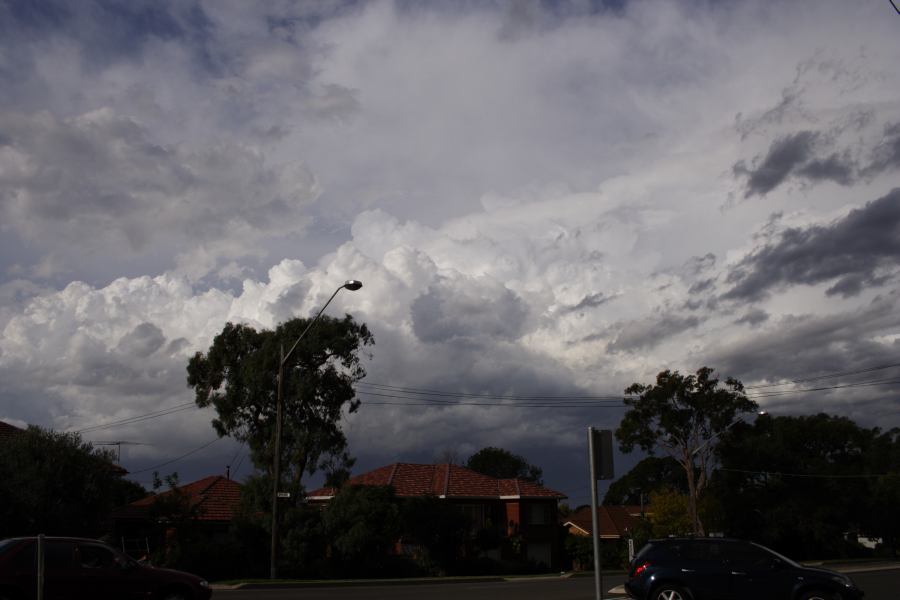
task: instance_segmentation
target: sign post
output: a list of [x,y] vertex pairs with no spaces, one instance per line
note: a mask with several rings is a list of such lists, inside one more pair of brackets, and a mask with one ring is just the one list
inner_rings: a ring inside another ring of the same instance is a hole
[[600,523],[597,496],[597,481],[603,479],[614,479],[612,445],[612,432],[608,430],[596,430],[588,426],[588,439],[590,470],[592,520],[593,536],[592,535],[593,546],[595,582],[595,600],[602,600],[603,575],[600,554]]

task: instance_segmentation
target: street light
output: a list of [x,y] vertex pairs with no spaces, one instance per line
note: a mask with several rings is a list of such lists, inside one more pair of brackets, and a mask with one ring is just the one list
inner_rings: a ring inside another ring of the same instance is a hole
[[282,427],[282,419],[284,366],[291,356],[299,343],[342,288],[352,291],[358,290],[363,286],[360,281],[350,279],[336,289],[329,299],[309,323],[285,355],[283,345],[281,346],[279,368],[277,380],[276,421],[273,474],[272,519],[271,530],[270,579],[277,579],[277,553],[278,525],[277,516],[280,481],[280,446]]

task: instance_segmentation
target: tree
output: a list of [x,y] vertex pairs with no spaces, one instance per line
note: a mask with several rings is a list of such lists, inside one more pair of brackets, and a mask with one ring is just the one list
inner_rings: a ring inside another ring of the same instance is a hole
[[519,478],[542,484],[542,469],[529,463],[524,457],[496,447],[485,447],[469,457],[465,466],[474,471],[494,477],[506,479]]
[[688,496],[673,490],[659,490],[650,493],[650,501],[651,509],[649,517],[654,537],[664,537],[685,535],[693,529],[691,517],[688,507],[689,501]]
[[713,464],[716,438],[733,425],[739,414],[757,409],[757,404],[745,396],[741,382],[732,378],[727,378],[724,386],[719,386],[719,380],[712,377],[713,369],[704,366],[693,375],[685,376],[676,371],[666,370],[658,374],[655,385],[634,384],[625,389],[625,404],[630,407],[615,434],[623,452],[631,452],[636,446],[651,453],[660,448],[681,465],[687,477],[688,507],[694,533],[705,534],[698,510],[698,499],[708,482]]
[[[343,409],[354,412],[361,404],[355,397],[353,385],[365,376],[360,354],[375,342],[366,325],[356,323],[349,314],[342,319],[322,316],[303,338],[285,366],[283,387],[284,411],[281,445],[283,472],[289,481],[288,491],[298,496],[302,491],[301,479],[305,473],[311,474],[322,468],[337,473],[351,463],[345,437],[339,423]],[[206,354],[198,352],[190,361],[187,369],[189,386],[194,388],[198,407],[214,406],[218,414],[212,423],[219,436],[229,435],[248,444],[254,465],[272,475],[278,368],[281,360],[281,351],[290,349],[309,323],[308,319],[297,318],[283,323],[274,330],[257,331],[248,325],[227,323]]]
[[729,534],[754,540],[799,558],[851,556],[863,550],[844,540],[847,532],[859,531],[888,538],[898,496],[892,496],[888,483],[900,465],[891,460],[892,431],[883,435],[878,429],[864,429],[848,418],[823,414],[801,416],[760,417],[754,423],[732,428],[717,447],[722,467],[710,486],[724,509],[724,522]]
[[683,493],[687,492],[686,480],[683,468],[675,459],[669,456],[663,457],[650,456],[643,459],[629,471],[610,485],[603,501],[603,505],[643,505],[649,500],[649,496],[652,492],[668,489],[672,489]]
[[20,435],[8,437],[0,446],[0,538],[41,533],[56,535],[73,535],[97,537],[104,533],[106,518],[113,507],[123,505],[146,496],[147,492],[138,484],[121,478],[122,472],[113,462],[113,453],[109,450],[95,449],[89,442],[83,442],[78,434],[53,432],[32,426]]
[[382,570],[391,547],[399,540],[401,531],[400,509],[392,486],[357,486],[349,485],[342,488],[329,503],[324,514],[324,525],[334,554],[343,564],[344,572],[365,575],[373,574]]

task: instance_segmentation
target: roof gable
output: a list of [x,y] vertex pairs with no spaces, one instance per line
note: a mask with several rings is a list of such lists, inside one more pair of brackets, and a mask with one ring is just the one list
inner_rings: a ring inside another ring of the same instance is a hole
[[4,440],[23,433],[25,432],[25,430],[8,423],[4,421],[0,421],[0,440]]
[[[618,538],[624,536],[637,525],[641,517],[641,506],[610,506],[600,505],[598,511],[601,538]],[[569,516],[564,522],[564,526],[575,527],[580,530],[586,535],[590,536],[593,532],[593,523],[590,506],[580,508]]]
[[[235,481],[221,476],[211,476],[176,488],[181,493],[185,495],[191,507],[197,509],[197,520],[204,521],[229,521],[233,519],[240,501],[241,485]],[[123,510],[117,511],[118,516],[144,516],[147,511],[158,499],[173,494],[172,489],[160,494],[147,496],[130,504]]]

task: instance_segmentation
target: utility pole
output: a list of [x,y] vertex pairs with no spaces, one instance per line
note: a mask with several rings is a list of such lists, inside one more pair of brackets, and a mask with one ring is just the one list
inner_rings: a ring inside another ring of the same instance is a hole
[[274,446],[272,509],[270,561],[270,579],[277,579],[278,531],[278,498],[283,493],[279,491],[281,481],[280,452],[282,429],[284,366],[307,333],[341,289],[356,291],[362,287],[362,283],[357,280],[347,280],[344,284],[338,287],[316,315],[307,325],[286,355],[282,344],[280,351],[279,369],[277,377],[276,420]]
[[588,442],[590,473],[593,540],[595,595],[595,600],[602,600],[603,577],[600,553],[600,517],[598,509],[597,481],[601,479],[613,479],[612,431],[608,430],[596,430],[588,426]]

